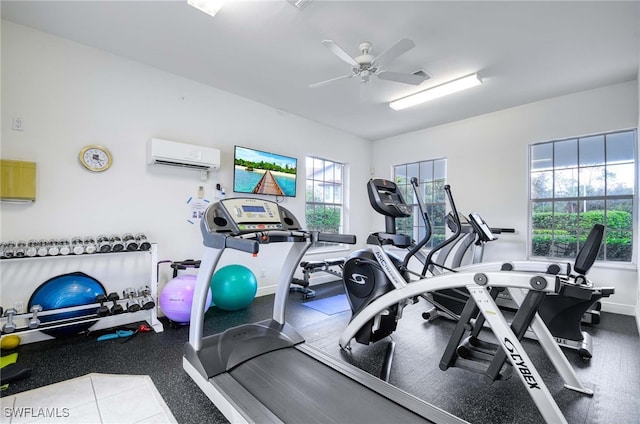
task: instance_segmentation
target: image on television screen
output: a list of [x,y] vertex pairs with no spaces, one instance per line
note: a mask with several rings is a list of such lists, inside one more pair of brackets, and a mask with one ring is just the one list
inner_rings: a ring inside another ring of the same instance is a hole
[[235,145],[234,160],[234,192],[295,197],[296,191],[297,159],[281,155]]

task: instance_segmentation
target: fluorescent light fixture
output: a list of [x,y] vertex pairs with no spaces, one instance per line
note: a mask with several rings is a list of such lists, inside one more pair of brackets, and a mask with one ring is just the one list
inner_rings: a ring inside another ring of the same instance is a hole
[[224,4],[224,0],[187,0],[188,4],[197,9],[214,17],[216,14]]
[[288,2],[299,9],[301,9],[305,7],[308,3],[312,1],[313,0],[288,0]]
[[477,73],[475,73],[428,89],[400,99],[390,102],[389,105],[393,110],[400,110],[426,102],[450,94],[482,84],[482,81]]

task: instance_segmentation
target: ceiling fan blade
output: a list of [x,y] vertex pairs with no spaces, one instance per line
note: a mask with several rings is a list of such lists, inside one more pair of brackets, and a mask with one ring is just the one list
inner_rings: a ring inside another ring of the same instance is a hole
[[398,82],[415,85],[419,85],[427,79],[423,75],[407,74],[395,72],[382,71],[376,75],[381,79]]
[[359,67],[359,64],[348,54],[332,40],[325,40],[321,43],[331,50],[334,54],[347,63],[355,67]]
[[383,66],[391,62],[392,60],[406,52],[414,47],[415,47],[415,43],[409,39],[402,39],[391,47],[383,52],[375,58],[374,58],[372,62],[379,66]]
[[309,88],[314,88],[322,86],[338,80],[344,79],[351,78],[355,75],[353,74],[348,74],[350,75],[345,75],[327,80],[315,83],[309,85]]

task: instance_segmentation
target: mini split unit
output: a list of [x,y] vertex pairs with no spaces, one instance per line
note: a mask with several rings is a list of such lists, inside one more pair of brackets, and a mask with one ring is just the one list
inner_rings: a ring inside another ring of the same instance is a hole
[[220,165],[220,151],[217,149],[201,146],[182,143],[160,139],[153,138],[148,141],[147,148],[147,164],[153,164],[182,167],[197,169],[203,171],[208,171],[218,169]]

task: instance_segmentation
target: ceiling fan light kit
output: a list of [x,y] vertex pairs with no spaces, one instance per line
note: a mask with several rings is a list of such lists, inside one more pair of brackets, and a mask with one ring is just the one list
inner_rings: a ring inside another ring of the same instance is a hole
[[430,101],[431,100],[470,88],[482,84],[482,80],[478,73],[473,74],[447,82],[417,93],[405,97],[388,103],[390,107],[395,110],[400,110]]

